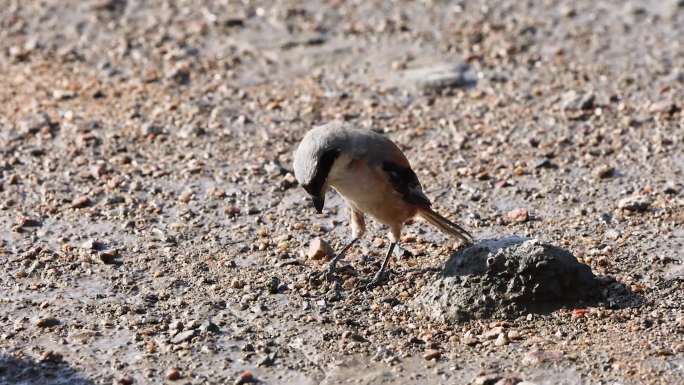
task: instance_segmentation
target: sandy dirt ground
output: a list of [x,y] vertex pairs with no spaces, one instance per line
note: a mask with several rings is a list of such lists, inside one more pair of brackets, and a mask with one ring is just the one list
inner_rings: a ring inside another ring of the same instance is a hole
[[[5,384],[318,384],[684,384],[684,3],[680,0],[388,1],[1,0],[0,15],[0,383]],[[533,238],[568,250],[605,282],[593,302],[580,301],[539,312],[447,323],[429,317],[414,303],[458,246],[422,222],[407,226],[401,243],[408,252],[396,260],[388,283],[371,291],[359,290],[358,283],[375,272],[387,247],[386,230],[371,221],[368,236],[343,261],[338,287],[311,278],[326,262],[308,255],[310,241],[319,237],[338,250],[349,238],[347,211],[340,197],[330,196],[324,214],[316,214],[292,174],[292,152],[307,129],[337,119],[385,133],[405,151],[437,210],[462,223],[479,240],[516,236]]]

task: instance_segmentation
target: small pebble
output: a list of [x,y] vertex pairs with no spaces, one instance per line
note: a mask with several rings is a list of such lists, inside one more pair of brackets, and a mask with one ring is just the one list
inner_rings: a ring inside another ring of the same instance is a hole
[[194,193],[193,192],[191,189],[186,189],[179,195],[178,200],[183,203],[187,203],[191,201],[193,197]]
[[267,288],[269,294],[277,294],[280,283],[280,281],[278,277],[273,276],[269,281]]
[[36,318],[35,324],[37,327],[42,328],[47,328],[56,326],[60,324],[61,323],[58,319],[50,317],[42,317],[37,319]]
[[179,344],[183,342],[189,341],[196,335],[197,331],[193,329],[189,330],[188,330],[178,333],[171,341],[171,343],[175,344]]
[[516,340],[521,338],[521,335],[519,331],[515,330],[512,330],[507,333],[508,340]]
[[317,237],[312,240],[309,245],[307,253],[307,258],[314,260],[318,260],[322,259],[327,256],[332,256],[335,254],[329,244],[320,238]]
[[641,196],[633,196],[631,197],[627,197],[619,200],[617,205],[619,209],[628,211],[633,212],[643,212],[647,210],[650,206],[651,202],[647,197]]
[[509,222],[514,223],[522,223],[528,221],[529,217],[529,213],[527,209],[523,208],[517,208],[512,210],[506,214],[506,218]]
[[489,339],[494,339],[498,337],[499,335],[503,333],[504,329],[502,326],[498,326],[489,330],[482,335],[484,338]]
[[210,321],[206,321],[200,325],[199,329],[204,332],[207,332],[216,334],[220,332],[220,330],[219,326],[215,324]]
[[509,341],[504,333],[500,333],[494,343],[496,347],[497,346],[502,346],[507,345]]
[[432,349],[428,350],[424,353],[423,358],[426,360],[437,360],[441,357],[442,353],[441,351],[435,349]]
[[595,95],[592,93],[584,93],[573,90],[570,90],[564,94],[561,101],[563,110],[567,112],[575,112],[581,110],[590,110],[594,108]]
[[603,166],[600,166],[594,170],[594,174],[597,178],[602,179],[604,179],[609,178],[613,176],[615,172],[615,168],[611,166],[605,165],[601,165]]
[[158,135],[162,132],[162,128],[160,126],[150,123],[144,123],[140,128],[140,134],[144,136],[154,135]]
[[181,372],[176,368],[171,368],[166,372],[165,377],[167,380],[174,381],[179,380],[181,377]]
[[651,104],[649,108],[649,112],[656,114],[673,114],[679,111],[679,107],[674,103],[670,100],[661,100]]
[[249,371],[243,371],[235,381],[234,384],[237,385],[252,383],[253,383],[257,382],[253,374]]
[[116,249],[113,249],[109,250],[103,251],[98,254],[99,260],[104,264],[114,264],[116,258],[118,254],[118,252]]
[[473,346],[477,344],[478,342],[477,338],[473,336],[471,332],[469,331],[465,333],[464,332],[463,338],[462,336],[461,340],[465,345],[469,346]]
[[473,385],[493,385],[497,384],[500,380],[504,379],[501,375],[495,374],[489,374],[487,375],[482,375],[475,378],[472,382]]
[[41,222],[39,220],[27,217],[21,217],[20,219],[19,217],[18,225],[21,227],[39,227],[41,226]]
[[55,352],[50,350],[43,353],[40,360],[42,362],[48,362],[57,363],[62,361],[63,357],[61,353]]
[[87,196],[81,196],[76,198],[72,201],[71,206],[73,208],[83,208],[88,206],[92,203],[91,202],[90,198]]
[[119,378],[116,382],[117,385],[130,385],[134,384],[134,379],[130,376],[126,376]]

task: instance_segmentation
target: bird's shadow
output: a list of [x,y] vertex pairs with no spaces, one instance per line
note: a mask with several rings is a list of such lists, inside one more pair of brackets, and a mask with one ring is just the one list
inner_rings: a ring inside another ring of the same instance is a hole
[[27,357],[17,358],[0,352],[0,383],[5,384],[38,385],[94,385],[94,382],[86,377],[68,364],[60,359],[54,357],[39,361]]

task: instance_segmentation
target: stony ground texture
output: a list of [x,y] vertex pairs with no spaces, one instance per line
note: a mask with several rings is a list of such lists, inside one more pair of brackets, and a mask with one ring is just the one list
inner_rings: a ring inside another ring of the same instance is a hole
[[[268,384],[424,384],[515,383],[522,380],[538,384],[684,384],[684,273],[682,251],[684,236],[684,2],[677,0],[627,1],[340,1],[2,0],[0,18],[0,383],[71,384],[245,383],[258,380]],[[412,304],[457,246],[421,222],[408,226],[402,241],[409,254],[395,262],[389,284],[371,291],[356,290],[358,283],[377,269],[386,244],[384,229],[373,225],[368,238],[348,254],[337,287],[310,278],[326,261],[307,256],[309,241],[319,236],[337,249],[348,239],[347,214],[339,198],[329,199],[324,214],[316,215],[291,175],[292,150],[307,129],[337,118],[384,132],[404,149],[438,210],[467,227],[479,239],[498,239],[513,235],[534,238],[569,250],[608,284],[602,290],[622,289],[623,301],[579,302],[550,311],[448,324],[429,319]]]

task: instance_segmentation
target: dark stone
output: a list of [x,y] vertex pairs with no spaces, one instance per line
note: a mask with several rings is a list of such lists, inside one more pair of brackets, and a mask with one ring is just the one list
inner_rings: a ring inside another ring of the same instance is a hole
[[37,327],[42,328],[48,328],[60,325],[61,324],[60,320],[57,319],[52,317],[42,317],[37,319],[36,318],[35,324]]
[[269,294],[278,294],[278,290],[280,283],[280,281],[278,277],[273,276],[270,280],[267,286],[267,287]]
[[559,167],[549,159],[547,157],[536,162],[535,166],[533,166],[537,169],[542,169],[540,168],[549,169],[556,169]]
[[578,263],[575,257],[568,251],[533,239],[525,239],[518,237],[511,237],[503,239],[483,241],[466,249],[456,252],[446,263],[441,277],[431,284],[426,286],[414,302],[429,318],[449,322],[460,322],[472,319],[501,318],[514,318],[529,312],[543,311],[597,295],[598,283],[589,266]]
[[200,330],[204,332],[207,332],[216,334],[220,333],[220,329],[218,325],[215,324],[210,321],[206,321],[201,325],[200,326]]

